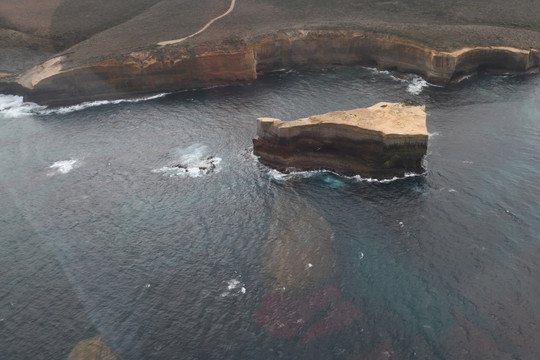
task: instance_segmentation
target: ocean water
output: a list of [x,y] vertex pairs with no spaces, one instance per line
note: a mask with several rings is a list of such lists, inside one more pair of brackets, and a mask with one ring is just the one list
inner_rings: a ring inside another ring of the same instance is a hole
[[[540,359],[540,281],[540,76],[475,76],[441,88],[410,75],[400,79],[389,73],[355,67],[312,72],[285,71],[265,74],[253,84],[168,94],[138,101],[92,103],[53,110],[22,102],[18,97],[0,95],[0,359],[65,359],[80,341],[99,335],[125,359]],[[380,101],[399,101],[411,99],[427,104],[429,141],[424,174],[383,182],[372,179],[346,178],[322,171],[283,175],[258,163],[251,151],[257,117],[266,116],[290,120],[324,112],[370,106]]]

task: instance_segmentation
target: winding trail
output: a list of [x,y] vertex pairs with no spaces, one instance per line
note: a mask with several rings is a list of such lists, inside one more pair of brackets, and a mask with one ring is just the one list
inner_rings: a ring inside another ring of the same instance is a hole
[[172,40],[159,42],[158,44],[159,46],[163,46],[180,43],[180,42],[184,41],[201,33],[204,31],[216,21],[226,16],[232,12],[235,6],[236,0],[231,0],[231,4],[229,8],[226,12],[210,21],[202,28],[198,31],[186,37],[179,39]]

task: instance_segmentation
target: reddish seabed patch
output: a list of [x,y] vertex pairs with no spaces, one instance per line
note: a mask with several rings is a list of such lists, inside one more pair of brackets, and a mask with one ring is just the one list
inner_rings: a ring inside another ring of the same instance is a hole
[[361,315],[355,305],[349,302],[341,302],[338,306],[326,314],[323,318],[318,321],[307,330],[302,340],[303,344],[306,344],[319,338],[336,333],[352,325],[357,318]]
[[392,348],[391,340],[387,340],[382,343],[376,346],[371,350],[358,357],[354,357],[352,360],[395,360],[394,354]]
[[340,297],[338,289],[334,286],[328,286],[307,294],[297,295],[293,295],[273,296],[266,294],[263,298],[253,317],[254,322],[261,326],[273,336],[279,338],[289,338],[295,336],[304,324],[307,321],[317,313],[329,305]]
[[[308,294],[275,296],[265,295],[262,300],[253,317],[254,322],[261,326],[272,336],[283,339],[291,338],[297,335],[305,324],[315,315],[340,299],[340,291],[334,286],[328,286],[316,290]],[[328,312],[324,317],[308,328],[303,338],[303,343],[306,344],[317,339],[340,331],[350,326],[361,314],[351,302],[341,302],[333,309]]]

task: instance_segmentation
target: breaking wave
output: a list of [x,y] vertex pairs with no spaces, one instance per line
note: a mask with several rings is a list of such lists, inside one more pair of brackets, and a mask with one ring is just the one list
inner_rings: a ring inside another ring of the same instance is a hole
[[23,97],[14,95],[6,95],[0,94],[0,116],[7,117],[19,117],[31,115],[36,114],[45,109],[45,107],[34,103],[28,102],[23,102]]
[[55,108],[50,108],[30,102],[24,102],[23,97],[14,95],[6,95],[0,94],[0,115],[8,117],[18,117],[32,115],[40,115],[65,114],[82,110],[89,108],[111,104],[130,103],[134,103],[151,100],[163,97],[167,95],[167,93],[162,93],[160,94],[144,97],[128,99],[105,100],[86,102],[71,106]]
[[423,90],[425,88],[431,85],[425,80],[419,76],[415,75],[411,76],[413,77],[409,80],[409,83],[406,90],[407,92],[413,95],[419,95]]
[[364,178],[359,175],[351,176],[347,176],[339,174],[329,170],[322,170],[300,171],[291,171],[287,173],[283,173],[275,169],[271,169],[268,173],[272,179],[279,181],[287,181],[292,179],[305,178],[309,178],[315,176],[323,174],[330,174],[346,179],[353,180],[361,182],[378,183],[389,183],[395,181],[400,180],[411,177],[422,176],[422,174],[412,173],[405,173],[403,177],[394,177],[390,179],[386,179]]

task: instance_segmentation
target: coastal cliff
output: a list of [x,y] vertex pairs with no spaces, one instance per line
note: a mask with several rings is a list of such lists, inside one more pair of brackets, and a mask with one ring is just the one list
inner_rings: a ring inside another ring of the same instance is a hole
[[403,176],[407,172],[422,173],[422,159],[427,149],[426,107],[401,103],[381,103],[368,107],[346,111],[338,111],[287,122],[270,118],[258,118],[257,123],[257,138],[253,140],[255,154],[261,163],[282,171],[297,170],[329,170],[346,175],[358,175],[365,177],[383,179]]
[[319,67],[331,65],[351,65],[356,64],[372,66],[385,70],[394,70],[404,73],[415,73],[434,83],[447,83],[460,77],[483,70],[524,73],[538,71],[540,63],[540,51],[532,49],[525,50],[508,47],[483,47],[465,48],[449,52],[437,50],[418,42],[393,35],[356,31],[300,31],[293,33],[286,33],[263,39],[254,45],[258,72],[282,68],[309,66]]
[[358,64],[407,73],[415,73],[434,83],[447,83],[480,70],[520,73],[538,72],[540,64],[540,50],[505,47],[483,47],[465,48],[450,52],[440,51],[415,41],[392,35],[358,31],[341,31],[306,30],[280,33],[263,37],[246,44],[189,47],[181,45],[151,48],[109,59],[73,66],[66,57],[57,57],[27,71],[10,83],[0,84],[0,91],[23,95],[27,101],[56,106],[103,99],[121,98],[219,85],[250,82],[258,78],[256,73],[286,68],[317,67]]
[[169,92],[187,89],[249,81],[256,78],[252,49],[235,49],[231,47],[222,47],[211,49],[200,46],[194,54],[183,48],[172,47],[159,51],[149,50],[134,52],[128,55],[71,68],[64,66],[62,58],[57,58],[32,69],[19,77],[18,82],[24,89],[22,94],[26,100],[41,104],[57,106],[95,100],[132,97],[162,92]]

